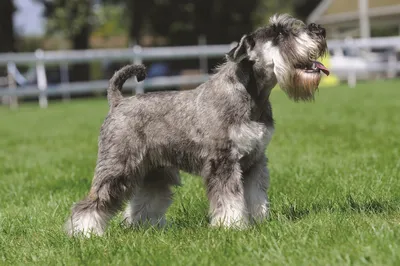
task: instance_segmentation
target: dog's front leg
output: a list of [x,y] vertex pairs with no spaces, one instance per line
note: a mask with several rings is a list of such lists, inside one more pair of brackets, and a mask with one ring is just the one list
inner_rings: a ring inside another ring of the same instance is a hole
[[269,172],[267,168],[267,160],[265,156],[260,156],[262,157],[255,162],[243,175],[244,185],[244,194],[245,196],[247,209],[251,218],[255,221],[260,222],[268,217],[269,208],[269,204],[267,195],[267,191],[269,184]]
[[248,222],[248,218],[246,208],[243,185],[239,163],[233,163],[228,160],[215,161],[211,160],[208,171],[208,173],[205,177],[206,181],[208,198],[210,202],[210,207],[211,225],[216,226],[242,228],[246,226]]

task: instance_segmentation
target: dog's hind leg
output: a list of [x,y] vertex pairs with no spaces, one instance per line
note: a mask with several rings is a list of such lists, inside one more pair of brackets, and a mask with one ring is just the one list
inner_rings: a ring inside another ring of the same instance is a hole
[[[120,162],[117,156],[110,156],[107,154],[100,157],[97,164],[95,174],[90,192],[87,197],[73,206],[71,217],[67,220],[66,227],[68,235],[77,235],[82,234],[89,237],[91,234],[102,235],[110,218],[121,209],[122,205],[131,193],[135,185],[134,180],[125,173],[126,169],[125,163]],[[110,157],[109,159],[103,156]]]
[[165,214],[172,201],[172,194],[171,187],[180,184],[179,170],[175,168],[159,168],[149,172],[145,177],[142,184],[136,188],[130,201],[124,213],[124,220],[127,225],[133,225],[148,224],[154,226],[164,226],[166,223]]

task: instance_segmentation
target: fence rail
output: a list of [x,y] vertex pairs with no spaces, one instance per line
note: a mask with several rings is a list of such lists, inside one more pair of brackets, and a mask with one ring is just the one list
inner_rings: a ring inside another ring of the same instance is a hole
[[15,65],[35,65],[36,69],[37,85],[29,85],[22,88],[17,88],[15,82],[13,86],[0,90],[0,97],[11,97],[10,103],[16,104],[18,97],[39,96],[39,103],[41,107],[47,107],[48,102],[47,96],[76,94],[92,92],[103,92],[108,86],[108,81],[104,80],[83,82],[66,82],[56,85],[48,85],[45,68],[46,65],[56,64],[65,65],[71,63],[80,63],[84,62],[109,60],[116,61],[124,61],[129,60],[138,64],[144,61],[167,60],[173,60],[199,58],[202,74],[188,76],[156,77],[147,79],[142,83],[129,82],[124,86],[125,90],[131,89],[135,93],[141,93],[146,89],[152,89],[199,84],[205,81],[208,77],[206,66],[203,59],[221,57],[232,48],[232,45],[199,45],[197,46],[162,47],[158,48],[143,48],[139,46],[135,46],[130,49],[106,49],[74,51],[69,50],[63,51],[46,51],[38,50],[34,53],[14,53],[0,54],[0,65],[7,65],[9,75],[15,78],[20,76],[16,69]]
[[329,40],[328,42],[328,46],[330,49],[339,48],[344,48],[344,47],[361,49],[364,48],[391,48],[400,49],[400,37],[396,36],[394,37],[381,37],[365,39],[356,39],[334,40]]
[[215,57],[219,57],[227,52],[232,45],[201,45],[199,46],[185,46],[169,47],[143,48],[136,46],[130,49],[106,49],[86,50],[74,51],[76,50],[45,51],[39,50],[34,53],[12,53],[0,54],[0,65],[7,65],[9,62],[13,62],[17,64],[34,64],[38,61],[48,64],[55,63],[79,63],[99,60],[122,60],[138,58],[142,60],[159,60],[163,59],[174,60],[189,58],[193,58],[206,57],[210,58]]
[[[124,61],[129,60],[135,63],[141,63],[145,61],[190,59],[199,58],[202,74],[187,76],[157,77],[147,79],[140,83],[130,81],[124,86],[125,90],[131,90],[135,93],[141,93],[146,89],[153,89],[189,85],[196,85],[205,81],[208,77],[205,61],[208,58],[223,57],[232,47],[232,45],[207,45],[153,48],[143,48],[138,46],[128,49],[108,49],[73,51],[45,51],[39,50],[34,53],[12,53],[0,54],[0,65],[6,65],[8,70],[8,88],[0,88],[0,98],[9,98],[10,105],[17,106],[17,97],[38,96],[40,107],[47,107],[48,101],[47,97],[54,95],[66,95],[93,92],[104,92],[108,85],[108,80],[103,80],[84,82],[75,82],[71,83],[67,81],[57,85],[48,85],[46,73],[46,65],[58,64],[64,67],[71,63],[77,63],[108,60],[113,61]],[[396,51],[400,51],[400,37],[388,37],[382,38],[343,40],[332,40],[328,41],[329,50],[348,49],[356,50],[376,48],[383,49],[388,49],[391,53],[387,62],[376,62],[372,64],[365,64],[357,68],[346,64],[338,65],[332,64],[331,69],[332,73],[342,73],[346,75],[350,86],[354,86],[357,79],[356,75],[359,71],[376,72],[388,72],[388,76],[395,76],[400,70],[400,64],[396,58]],[[38,84],[17,87],[17,83],[22,78],[15,65],[34,65]]]
[[[65,84],[49,85],[45,91],[40,91],[37,86],[27,86],[22,89],[11,92],[9,87],[8,90],[0,90],[0,97],[5,96],[18,96],[20,97],[25,96],[27,97],[43,95],[50,96],[56,96],[64,94],[82,94],[92,92],[104,92],[108,86],[108,80],[98,80],[100,81],[77,82]],[[209,75],[189,75],[187,76],[159,77],[155,77],[144,81],[140,84],[147,89],[155,89],[189,85],[196,85],[205,82]],[[123,91],[127,91],[132,90],[134,93],[139,83],[132,81],[127,81],[124,85]]]

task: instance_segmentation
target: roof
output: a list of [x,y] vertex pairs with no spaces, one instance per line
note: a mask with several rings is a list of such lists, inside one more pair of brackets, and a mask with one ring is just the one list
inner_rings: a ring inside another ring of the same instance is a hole
[[[308,23],[314,22],[324,24],[333,24],[343,22],[348,22],[360,19],[359,18],[359,7],[358,9],[359,1],[357,0],[323,0],[314,10],[310,15],[307,20]],[[391,19],[400,17],[400,4],[399,0],[369,0],[368,3],[369,8],[368,13],[370,18],[389,18]]]

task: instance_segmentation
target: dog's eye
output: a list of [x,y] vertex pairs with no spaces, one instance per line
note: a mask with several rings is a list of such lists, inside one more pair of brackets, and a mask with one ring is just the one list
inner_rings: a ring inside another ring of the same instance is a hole
[[276,37],[282,35],[282,28],[279,26],[274,25],[272,28],[272,34]]

